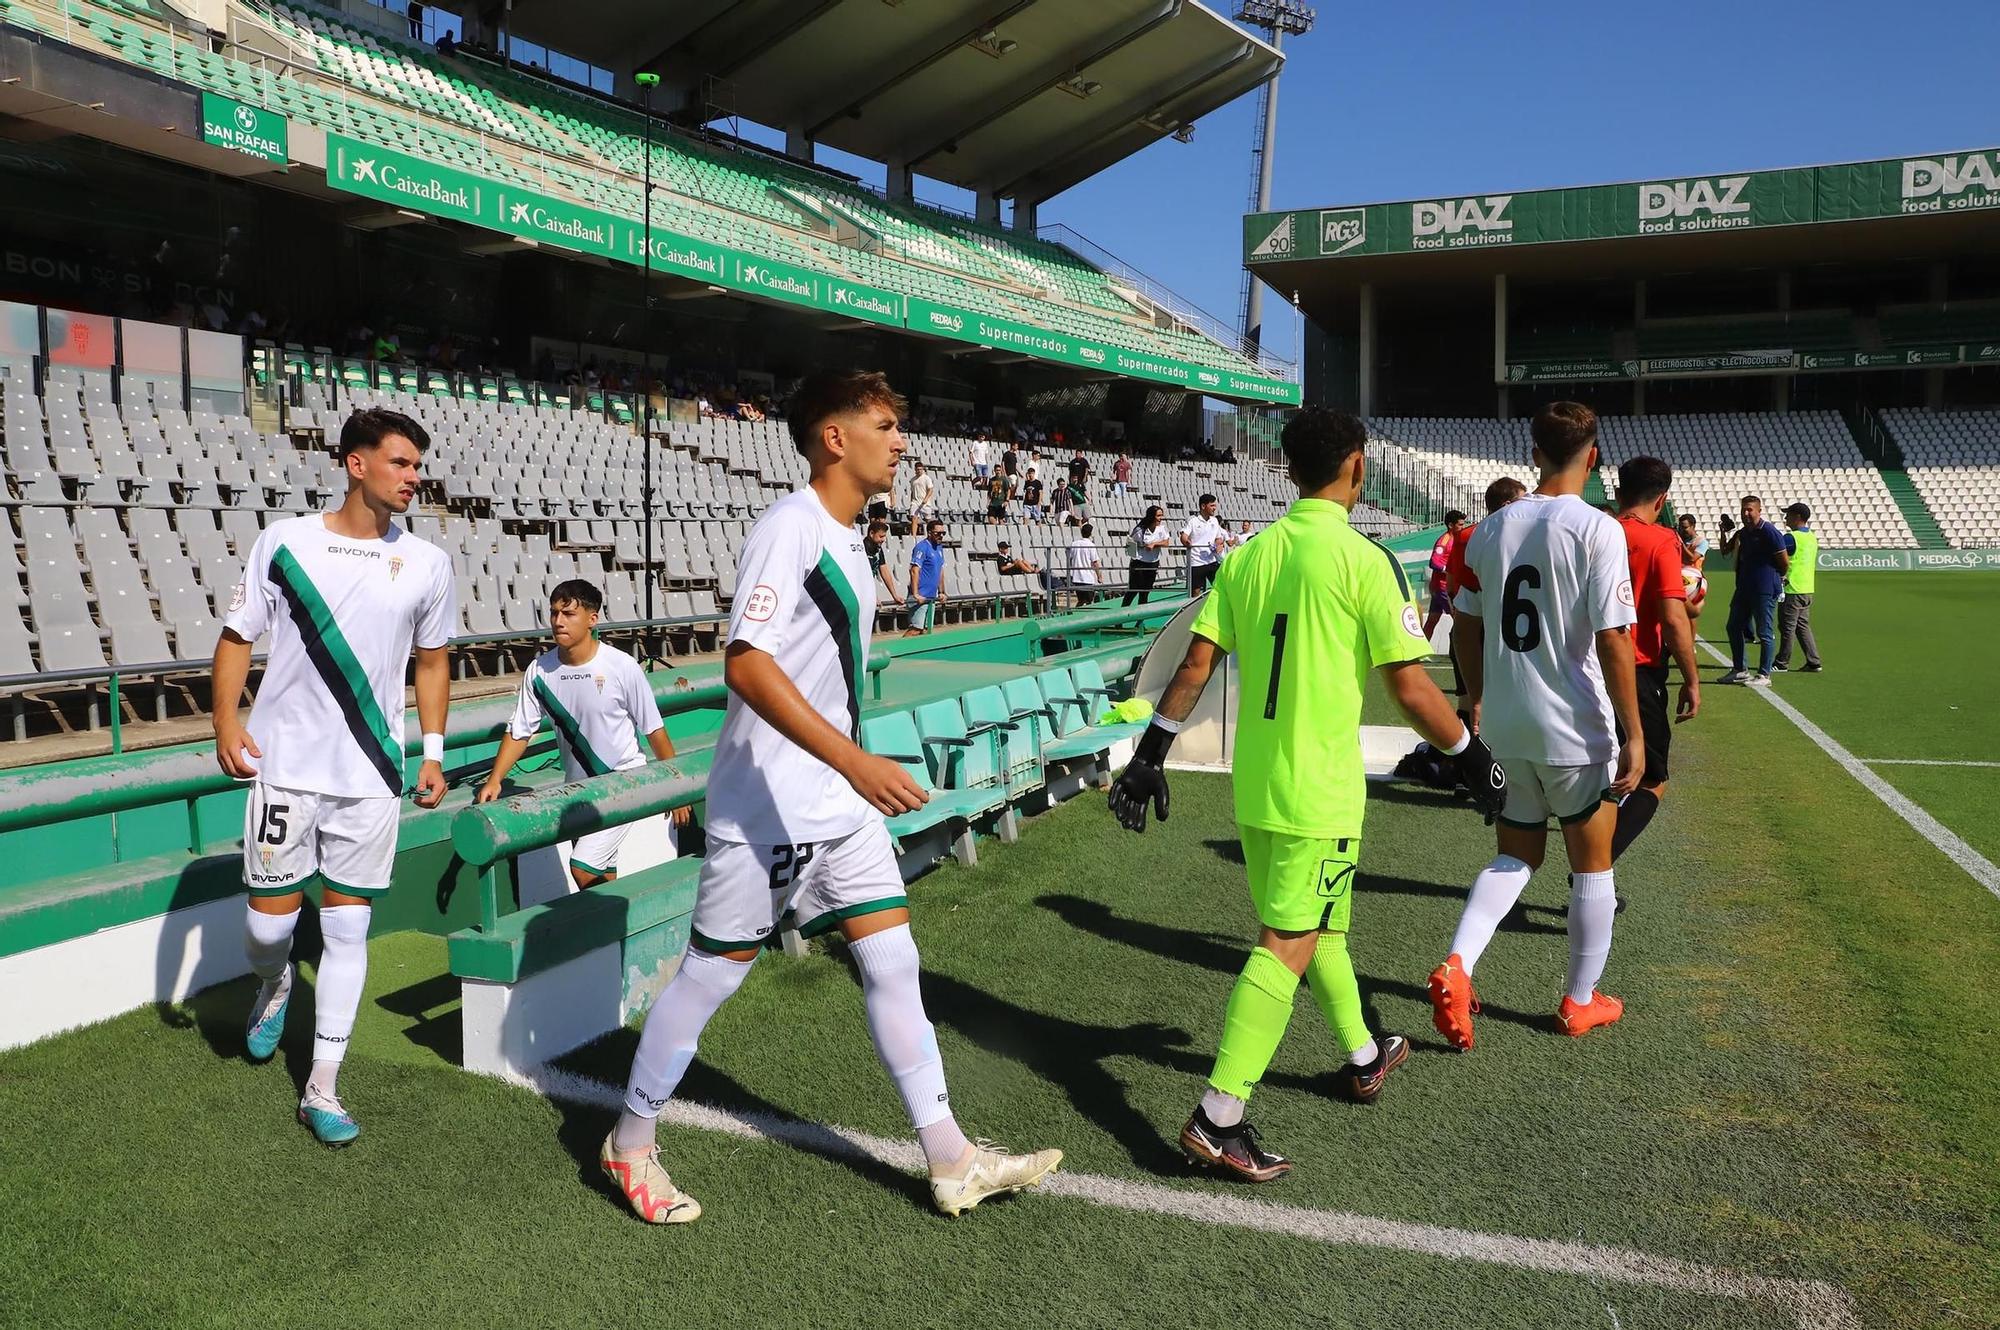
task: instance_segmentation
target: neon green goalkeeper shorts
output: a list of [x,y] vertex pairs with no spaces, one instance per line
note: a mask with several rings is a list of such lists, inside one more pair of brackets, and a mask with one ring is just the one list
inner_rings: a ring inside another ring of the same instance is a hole
[[1320,930],[1347,933],[1351,923],[1352,889],[1360,843],[1358,838],[1322,839],[1296,836],[1243,825],[1239,830],[1253,903],[1260,923],[1281,933]]

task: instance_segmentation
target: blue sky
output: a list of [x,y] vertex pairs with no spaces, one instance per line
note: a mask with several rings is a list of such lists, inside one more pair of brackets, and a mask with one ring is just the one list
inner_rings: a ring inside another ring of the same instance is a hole
[[[1677,0],[1644,5],[1554,3],[1335,4],[1328,0],[1316,31],[1292,44],[1280,88],[1274,208],[1524,189],[1843,161],[1999,144],[2000,1],[1907,0],[1903,3]],[[1043,205],[1041,220],[1071,227],[1223,319],[1235,319],[1254,101],[1247,98],[1200,121],[1192,144],[1164,141]],[[1290,355],[1294,322],[1266,295],[1267,341]],[[919,194],[950,197],[935,185]]]

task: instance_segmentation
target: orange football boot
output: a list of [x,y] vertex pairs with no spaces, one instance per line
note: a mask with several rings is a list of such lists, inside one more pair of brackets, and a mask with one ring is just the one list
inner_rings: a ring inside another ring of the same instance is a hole
[[1458,1052],[1470,1051],[1474,1042],[1472,1015],[1481,1009],[1470,978],[1456,952],[1430,974],[1428,985],[1435,1027]]
[[1623,1004],[1621,999],[1594,990],[1590,1003],[1578,1004],[1566,994],[1562,1000],[1557,1015],[1558,1025],[1568,1035],[1579,1036],[1593,1028],[1617,1022],[1623,1014]]

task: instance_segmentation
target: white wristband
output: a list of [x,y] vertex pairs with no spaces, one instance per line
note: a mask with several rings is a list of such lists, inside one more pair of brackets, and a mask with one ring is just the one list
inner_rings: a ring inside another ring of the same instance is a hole
[[1183,722],[1168,718],[1156,711],[1151,720],[1151,724],[1170,734],[1177,734],[1181,731]]
[[1465,725],[1460,740],[1454,745],[1440,750],[1445,756],[1456,756],[1462,754],[1468,749],[1474,737],[1474,733],[1469,725]]
[[445,736],[440,733],[425,733],[422,737],[422,761],[442,764],[445,747]]

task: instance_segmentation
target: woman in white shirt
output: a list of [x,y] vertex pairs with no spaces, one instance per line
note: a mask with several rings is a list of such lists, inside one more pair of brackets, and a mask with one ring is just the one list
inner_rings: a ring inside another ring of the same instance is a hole
[[1133,530],[1130,537],[1132,553],[1129,571],[1130,589],[1123,599],[1122,605],[1129,606],[1136,600],[1141,604],[1147,603],[1149,590],[1156,584],[1162,550],[1171,544],[1172,538],[1164,527],[1165,511],[1160,505],[1151,505],[1146,511],[1144,518]]

